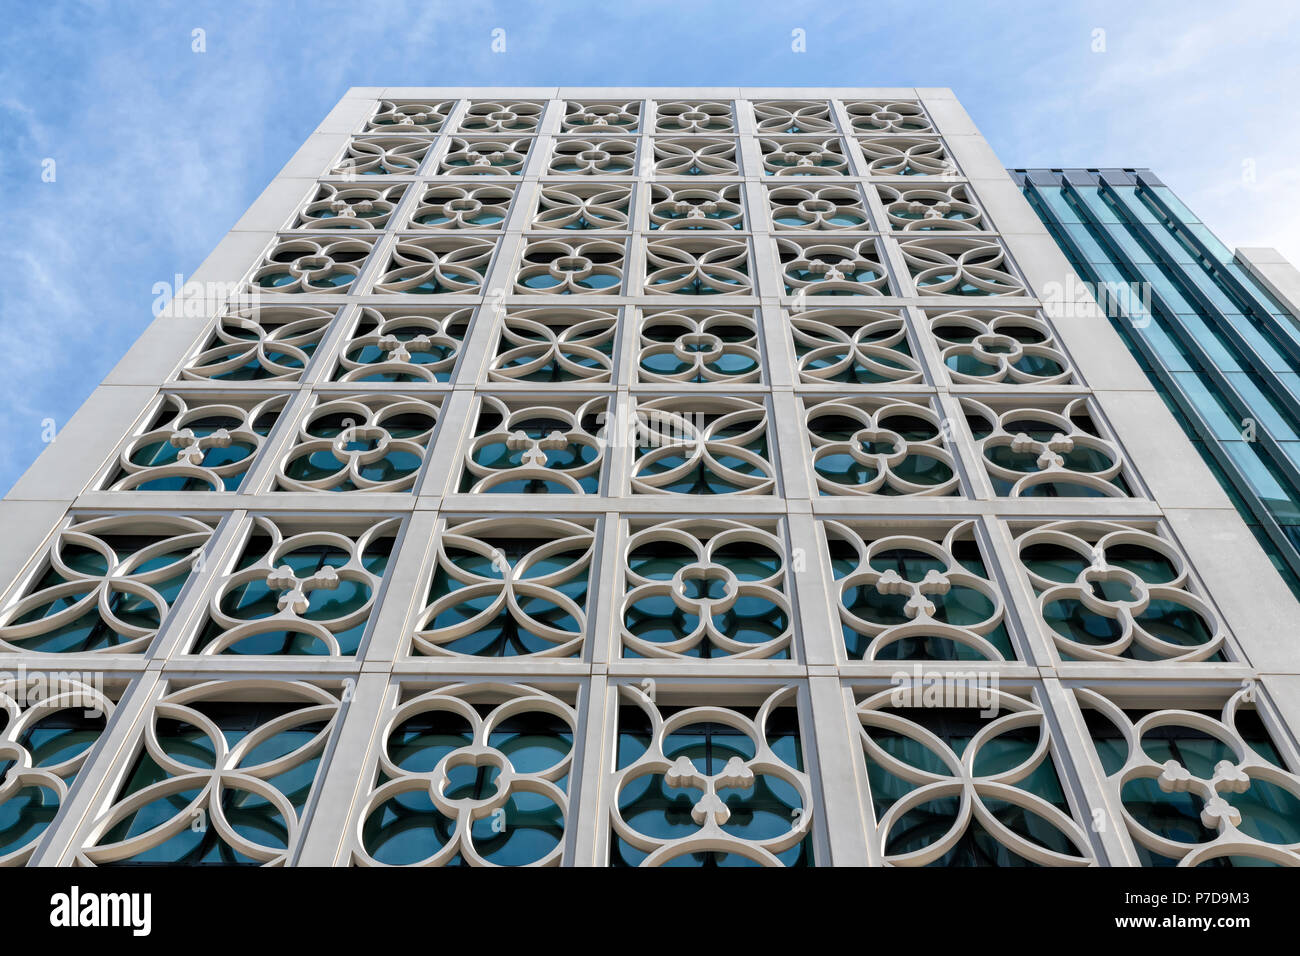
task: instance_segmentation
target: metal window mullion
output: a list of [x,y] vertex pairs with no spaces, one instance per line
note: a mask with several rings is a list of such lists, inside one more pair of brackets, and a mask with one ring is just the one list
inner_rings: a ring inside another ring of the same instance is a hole
[[[843,836],[832,836],[832,864],[837,865],[863,865],[882,868],[885,864],[866,760],[861,738],[862,731],[856,708],[858,698],[868,696],[878,688],[865,689],[838,682],[836,690],[841,721],[837,726],[834,717],[835,710],[823,687],[819,685],[809,693],[816,694],[816,715],[824,731],[817,737],[819,749],[826,742],[836,747],[840,735],[847,735],[847,752],[841,751],[839,765],[829,783],[824,785],[830,804],[825,812],[828,830],[840,825],[851,831]],[[861,852],[850,840],[856,831],[862,840]],[[810,682],[819,681],[826,682],[826,678],[810,678]]]
[[416,180],[408,185],[382,232],[386,234],[394,233],[408,228],[409,221],[420,204],[424,191],[432,184]]
[[[1208,318],[1215,329],[1246,361],[1263,379],[1266,391],[1290,414],[1294,423],[1300,426],[1300,399],[1285,387],[1255,348],[1195,284],[1186,279],[1177,263],[1170,262],[1167,254],[1153,235],[1149,225],[1135,216],[1130,216],[1132,221],[1126,225],[1144,235],[1149,245],[1156,249],[1156,254],[1172,274],[1172,281],[1177,284],[1181,292],[1199,306],[1204,317]],[[1133,207],[1113,188],[1103,184],[1101,188],[1130,214]],[[1300,350],[1282,349],[1294,361],[1300,358]],[[1141,274],[1125,253],[1126,266],[1136,274]],[[1068,184],[1065,188],[1078,198],[1077,190]]]
[[986,516],[976,520],[982,532],[975,537],[990,549],[990,578],[1000,585],[1005,604],[1004,624],[1013,647],[1023,658],[1024,662],[1039,667],[1045,676],[1052,672],[1059,662],[1050,630],[1041,617],[1039,599],[1023,572],[1015,537],[1005,518]]
[[583,691],[580,710],[580,721],[583,728],[582,749],[570,778],[578,784],[570,792],[571,818],[566,821],[566,861],[573,866],[606,866],[611,837],[608,807],[614,798],[613,777],[618,705],[618,691],[605,674],[595,673]]
[[306,808],[302,822],[304,832],[293,855],[292,866],[349,866],[352,846],[352,834],[363,822],[354,818],[360,811],[360,802],[371,791],[377,764],[376,753],[386,742],[377,738],[380,720],[396,701],[397,690],[389,687],[390,674],[372,672],[359,674],[349,701],[342,703],[339,714],[341,725],[332,736],[329,759],[318,773],[310,806]]
[[[409,641],[414,617],[426,603],[435,543],[445,523],[435,511],[415,511],[402,530],[395,556],[386,569],[381,594],[376,597],[378,608],[368,632],[368,640],[364,647],[364,660],[367,665],[390,665],[400,656],[413,655]],[[432,662],[438,658],[418,658]]]
[[1264,302],[1219,261],[1201,239],[1192,232],[1144,179],[1140,172],[1137,176],[1140,189],[1160,211],[1172,221],[1184,227],[1184,235],[1208,264],[1208,271],[1230,288],[1246,307],[1246,311],[1252,314],[1264,327],[1260,331],[1284,352],[1291,363],[1300,364],[1300,341],[1288,333],[1284,334],[1285,328]]
[[893,234],[882,232],[875,241],[883,264],[891,275],[890,283],[894,290],[893,294],[899,297],[919,299],[923,295],[915,285],[914,279],[907,264],[900,241]]
[[[502,236],[524,232],[534,227],[535,217],[540,211],[540,201],[543,185],[538,179],[531,177],[522,177],[515,183],[506,218],[496,236]],[[484,185],[497,185],[495,181]]]
[[809,450],[808,431],[805,423],[801,398],[790,390],[772,390],[767,408],[769,444],[768,458],[774,466],[774,476],[779,482],[777,492],[787,504],[792,501],[805,501],[817,496],[815,479]]
[[[288,457],[298,442],[302,425],[314,406],[315,401],[312,389],[308,385],[292,392],[266,440],[263,450],[246,473],[240,488],[243,495],[255,495],[274,492],[282,463],[287,464]],[[325,400],[340,396],[327,396]]]
[[[1292,774],[1300,774],[1300,675],[1291,673],[1259,675],[1258,682],[1262,687],[1263,705],[1256,703],[1257,711],[1282,759],[1284,765]],[[1255,693],[1261,693],[1258,685]]]
[[162,662],[182,653],[197,633],[206,617],[211,600],[215,599],[221,582],[238,560],[242,548],[252,528],[249,511],[237,510],[225,515],[204,548],[202,571],[190,579],[161,627],[148,660]]
[[797,612],[792,623],[798,636],[797,658],[793,653],[791,658],[811,666],[836,666],[846,661],[838,616],[838,600],[837,589],[817,523],[811,514],[791,513],[785,518],[790,549],[787,578]]
[[865,866],[874,862],[868,850],[869,820],[864,807],[852,748],[857,743],[851,734],[849,698],[844,694],[838,676],[809,676],[807,683],[807,706],[800,709],[804,741],[811,739],[813,746],[807,747],[807,771],[814,780],[814,795],[820,795],[820,814],[814,810],[813,833],[816,863],[820,865],[849,866]]
[[1073,694],[1054,677],[1044,677],[1040,691],[1045,699],[1040,702],[1052,741],[1060,744],[1059,755],[1064,758],[1057,767],[1058,778],[1078,810],[1085,811],[1079,821],[1088,834],[1101,863],[1111,866],[1141,866],[1133,841],[1127,830],[1121,797],[1111,786]]
[[[908,335],[907,339],[921,367],[924,383],[941,393],[949,391],[954,384],[943,360],[942,350],[932,329],[931,317],[928,310],[920,306],[909,306],[900,310]],[[1064,350],[1058,341],[1058,349]]]
[[965,396],[942,390],[933,394],[935,409],[940,418],[940,431],[944,444],[954,460],[954,472],[958,478],[959,496],[967,499],[997,502],[1001,500],[994,486],[978,442],[975,438],[961,401]]
[[[1196,359],[1203,373],[1212,379],[1221,395],[1242,419],[1254,418],[1255,414],[1236,388],[1212,359],[1202,344],[1193,336],[1159,295],[1152,291],[1153,312],[1161,316],[1163,328],[1179,341]],[[1106,247],[1113,261],[1121,266],[1129,276],[1141,276],[1141,272],[1095,217],[1083,225],[1091,226],[1100,236],[1100,242]],[[1287,481],[1295,487],[1300,487],[1300,469],[1283,454],[1270,434],[1265,430],[1260,433],[1259,440],[1269,453],[1274,465],[1286,475]],[[1077,261],[1087,263],[1086,259],[1067,234],[1062,233],[1062,239]],[[1030,183],[1027,188],[1037,196],[1037,188]],[[1092,218],[1092,212],[1084,207],[1084,213]],[[1107,314],[1113,314],[1114,309],[1108,309]]]
[[609,395],[605,421],[604,474],[598,476],[601,483],[596,493],[614,499],[622,499],[622,506],[630,511],[635,506],[630,481],[635,468],[637,437],[637,397],[625,389],[621,389]]
[[776,302],[764,302],[754,310],[761,328],[760,345],[760,356],[762,363],[762,382],[770,388],[790,388],[800,381],[798,364],[793,341],[792,326],[788,319],[786,310]]
[[303,391],[308,391],[318,385],[331,383],[335,378],[339,354],[343,352],[360,320],[362,307],[354,302],[344,302],[335,312],[319,342],[313,351],[302,374],[296,382],[286,384]]
[[[373,287],[380,277],[387,269],[387,263],[397,239],[396,232],[384,230],[373,244],[371,252],[356,279],[349,286],[345,295],[349,297],[366,294],[372,294]],[[293,237],[278,235],[277,241]]]
[[414,491],[418,496],[434,496],[456,493],[455,481],[461,474],[465,455],[474,437],[478,406],[474,392],[467,389],[458,389],[446,395],[439,411],[437,427],[426,454],[428,459],[424,472]]
[[[464,385],[477,386],[486,380],[487,371],[494,359],[494,350],[505,318],[507,300],[514,294],[514,279],[517,266],[523,252],[524,240],[520,231],[508,230],[497,238],[491,266],[484,277],[481,296],[473,308],[472,322],[462,344],[462,354],[454,379],[450,380],[454,388]],[[517,191],[515,201],[520,198]]]
[[627,538],[622,517],[616,511],[605,512],[598,532],[592,567],[588,568],[589,582],[594,582],[595,587],[588,587],[587,608],[587,630],[582,658],[590,663],[593,668],[602,668],[621,659],[622,645],[622,617],[621,608],[624,591],[624,554]]
[[472,102],[469,97],[456,97],[442,125],[432,135],[433,144],[424,160],[417,169],[417,175],[424,177],[437,175],[440,162],[453,136],[452,130],[458,129]]

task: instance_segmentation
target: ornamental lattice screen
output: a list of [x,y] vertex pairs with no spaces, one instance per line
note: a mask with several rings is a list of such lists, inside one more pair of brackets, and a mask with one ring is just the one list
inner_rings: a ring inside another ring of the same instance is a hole
[[1300,865],[1300,645],[1293,599],[949,90],[435,90],[352,89],[0,507],[0,864],[210,863],[296,865]]

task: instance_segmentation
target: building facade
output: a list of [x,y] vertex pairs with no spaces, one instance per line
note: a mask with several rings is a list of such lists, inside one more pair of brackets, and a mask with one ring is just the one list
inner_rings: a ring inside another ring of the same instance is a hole
[[16,865],[890,865],[1211,866],[1300,864],[1300,675],[1295,602],[1230,500],[952,92],[944,89],[356,89],[347,94],[1,504],[0,862]]
[[1023,169],[1011,173],[1079,275],[1096,287],[1118,332],[1292,590],[1300,594],[1300,328],[1295,317],[1300,274],[1272,250],[1239,249],[1235,257],[1151,170]]

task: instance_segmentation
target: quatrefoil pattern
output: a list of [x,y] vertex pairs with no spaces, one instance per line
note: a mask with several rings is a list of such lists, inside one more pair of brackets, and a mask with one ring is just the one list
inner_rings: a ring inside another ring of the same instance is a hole
[[742,239],[693,236],[674,240],[652,239],[646,245],[647,268],[645,284],[647,292],[659,295],[740,295],[750,293],[752,286],[751,269],[748,243]]
[[949,495],[959,493],[959,481],[955,459],[946,446],[944,422],[928,403],[901,397],[897,398],[851,396],[807,404],[805,422],[812,449],[811,466],[821,495]]
[[851,239],[829,236],[824,240],[781,238],[777,240],[777,249],[786,293],[799,296],[825,295],[848,296],[858,295],[882,296],[891,294],[889,275],[882,262],[875,238]]
[[1070,362],[1049,324],[1036,314],[983,309],[929,313],[930,330],[940,347],[945,372],[954,384],[997,384],[1021,386],[1076,384],[1077,380]]
[[785,545],[774,532],[755,525],[732,521],[679,520],[650,525],[629,535],[625,552],[622,639],[624,657],[707,659],[728,656],[738,659],[790,657],[792,609],[785,582]]
[[412,694],[385,715],[378,743],[376,777],[361,807],[352,836],[352,862],[364,866],[558,866],[562,860],[566,827],[569,819],[571,779],[578,742],[578,716],[571,702],[547,690],[522,684],[456,684]]
[[625,103],[609,102],[585,102],[571,101],[566,104],[566,110],[561,129],[567,132],[639,132],[641,101],[634,101]]
[[1124,460],[1116,443],[1102,431],[1086,397],[1064,401],[1041,400],[1033,407],[996,398],[984,400],[963,397],[960,401],[983,464],[998,494],[1016,497],[1050,496],[1069,497],[1126,497],[1132,492],[1124,476]]
[[842,140],[837,137],[822,138],[808,137],[789,137],[776,139],[761,139],[759,144],[763,160],[763,168],[766,175],[789,177],[819,177],[848,175],[849,169]]
[[869,216],[862,195],[857,187],[835,186],[814,186],[799,184],[770,188],[767,193],[773,224],[777,231],[867,230],[871,228]]
[[211,525],[194,517],[145,514],[127,517],[119,515],[76,519],[60,529],[40,559],[36,573],[0,613],[0,648],[10,652],[143,654],[157,635],[194,570],[198,567],[213,530]]
[[436,230],[500,230],[504,225],[514,193],[513,187],[492,183],[478,185],[465,185],[438,184],[426,188],[418,205],[411,215],[410,228]]
[[567,176],[605,176],[630,175],[635,173],[637,161],[637,142],[635,138],[594,137],[590,138],[564,138],[555,140],[548,170],[553,174]]
[[432,139],[415,136],[359,136],[350,140],[341,156],[330,171],[333,175],[350,176],[368,176],[411,175],[418,171],[432,146]]
[[434,103],[420,103],[396,101],[382,101],[367,124],[367,130],[381,132],[417,133],[426,134],[440,131],[455,105],[455,101],[445,101]]
[[543,186],[539,198],[538,208],[533,224],[538,229],[588,230],[626,230],[629,226],[632,191],[630,185],[576,182],[559,185],[554,184]]
[[923,134],[935,132],[920,103],[906,102],[866,101],[847,101],[844,106],[852,128],[855,132],[866,134],[881,133]]
[[939,138],[903,136],[864,136],[856,139],[857,146],[867,165],[868,176],[949,176],[958,174],[958,170]]
[[296,441],[286,455],[276,481],[279,489],[290,491],[333,491],[348,492],[411,491],[414,487],[438,418],[438,405],[413,397],[374,394],[331,398],[323,395],[301,424]]
[[757,382],[761,379],[761,361],[758,324],[751,314],[726,310],[702,309],[680,309],[676,310],[643,310],[640,332],[640,348],[637,365],[637,380],[644,382],[729,383],[734,384]]
[[374,292],[415,295],[467,294],[479,291],[485,280],[485,274],[495,250],[494,241],[467,236],[439,236],[422,237],[406,236],[395,244],[387,267],[375,284]]
[[530,138],[511,139],[507,138],[457,137],[450,140],[439,163],[439,168],[443,174],[458,176],[521,176],[532,142]]
[[524,101],[508,102],[474,101],[470,104],[460,122],[459,133],[483,133],[520,134],[537,132],[545,104]]
[[360,311],[352,334],[340,352],[334,380],[348,382],[446,382],[453,372],[471,321],[472,309],[412,309],[363,307]]
[[434,656],[463,655],[504,657],[526,655],[553,658],[571,657],[580,652],[587,622],[585,607],[595,540],[590,526],[556,518],[470,520],[449,525],[436,539],[436,565],[429,593],[429,602],[417,620],[412,646],[417,653]]
[[910,232],[949,231],[978,231],[987,229],[981,209],[975,204],[970,188],[964,183],[951,184],[928,184],[924,186],[897,187],[883,184],[876,187],[890,227],[894,231]]
[[362,268],[374,247],[371,240],[359,238],[313,238],[280,239],[253,274],[251,282],[252,289],[259,294],[341,294],[348,290],[360,275]]
[[665,231],[699,231],[703,230],[726,231],[741,229],[744,224],[743,199],[740,184],[722,186],[667,186],[657,185],[653,186],[649,213],[650,229]]
[[656,175],[677,177],[682,176],[719,176],[738,175],[737,140],[711,137],[671,137],[659,136],[653,140],[654,170]]
[[1068,660],[1100,661],[1130,660],[1164,662],[1222,660],[1227,646],[1227,632],[1213,606],[1202,597],[1186,559],[1176,544],[1153,531],[1118,522],[1081,520],[1052,522],[1027,530],[1017,538],[1018,558],[1037,595],[1040,616],[1059,654]]
[[523,254],[521,267],[515,279],[515,292],[522,294],[575,295],[615,295],[622,287],[625,247],[622,242],[603,239],[572,240],[566,239],[530,239]]
[[672,102],[660,102],[657,107],[656,128],[661,133],[688,133],[692,134],[730,132],[735,129],[732,104],[721,101],[698,101],[692,102],[676,101]]
[[1027,294],[1025,286],[1009,265],[1005,251],[997,239],[955,237],[912,239],[899,243],[917,293],[924,296],[1022,296]]
[[814,134],[835,131],[829,102],[825,100],[773,100],[755,102],[753,106],[758,132],[762,134]]
[[406,188],[404,184],[377,187],[339,183],[322,183],[297,218],[295,228],[303,230],[380,230],[387,225]]

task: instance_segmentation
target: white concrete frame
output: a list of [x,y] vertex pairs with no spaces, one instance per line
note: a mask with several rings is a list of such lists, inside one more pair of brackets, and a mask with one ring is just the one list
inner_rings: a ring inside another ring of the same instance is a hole
[[[177,370],[206,338],[222,305],[194,314],[178,301],[156,319],[0,505],[0,608],[18,598],[50,540],[69,515],[151,512],[208,515],[219,521],[201,571],[186,586],[149,655],[8,654],[0,669],[102,670],[130,682],[100,742],[30,860],[37,866],[76,863],[139,747],[142,725],[156,699],[195,680],[271,678],[306,681],[350,693],[305,814],[304,834],[284,861],[300,865],[349,865],[358,809],[373,779],[379,730],[401,684],[428,688],[465,681],[529,682],[565,695],[580,720],[562,863],[603,866],[610,838],[613,721],[619,687],[652,678],[665,698],[699,704],[760,701],[779,685],[795,687],[812,796],[811,829],[816,865],[882,864],[853,705],[911,663],[849,661],[838,633],[818,519],[849,518],[900,528],[933,519],[973,518],[1006,602],[1009,626],[1023,660],[978,665],[1000,677],[1001,688],[1041,707],[1059,777],[1077,822],[1121,819],[1071,694],[1083,686],[1144,706],[1219,707],[1246,683],[1292,773],[1300,772],[1300,658],[1296,605],[1242,521],[1090,297],[1064,303],[1047,295],[1052,288],[1078,289],[1072,270],[951,91],[932,88],[351,88],[190,279],[200,283],[243,283],[323,181],[382,100],[456,103],[416,174],[381,177],[381,184],[410,184],[385,230],[362,234],[377,243],[354,286],[369,289],[417,202],[417,184],[491,182],[518,187],[479,294],[412,297],[368,293],[268,296],[266,302],[340,309],[300,381],[237,384],[182,381]],[[899,244],[913,236],[890,232],[875,188],[865,189],[873,236],[901,295],[809,301],[808,306],[901,307],[925,383],[858,391],[929,396],[958,424],[953,435],[963,493],[952,497],[819,497],[812,482],[799,401],[855,390],[799,383],[784,313],[794,302],[782,289],[765,191],[783,180],[763,174],[752,100],[829,100],[834,131],[809,135],[848,141],[848,176],[816,180],[818,185],[901,183],[898,177],[869,177],[843,103],[856,99],[920,102],[959,170],[937,182],[966,181],[994,231],[956,234],[1001,240],[1031,295],[992,299],[916,295]],[[458,467],[478,394],[517,396],[549,393],[608,397],[623,407],[636,396],[721,394],[759,399],[767,408],[779,494],[688,497],[630,494],[630,449],[611,448],[600,494],[539,497],[457,492]],[[1015,388],[949,384],[921,309],[1040,307],[1085,384],[1046,386],[1040,395],[1091,397],[1140,481],[1133,498],[1005,498],[992,493],[955,404],[962,395],[1027,396]],[[617,642],[622,549],[628,516],[772,518],[794,554],[813,556],[789,579],[796,610],[794,650],[789,661],[623,660]],[[674,297],[642,293],[650,169],[615,176],[551,177],[544,166],[555,141],[589,134],[560,131],[567,100],[641,102],[639,131],[624,136],[646,154],[657,101],[718,100],[734,103],[738,160],[739,174],[701,180],[744,184],[746,229],[728,235],[750,244],[753,296]],[[1015,559],[1011,523],[1069,517],[1129,520],[1158,531],[1181,548],[1231,635],[1229,663],[1061,662],[1036,612],[1036,600]],[[544,503],[550,514],[598,519],[586,637],[578,659],[438,658],[406,655],[407,635],[424,600],[436,537],[449,519],[464,515],[530,516]],[[401,517],[402,529],[363,647],[355,659],[226,658],[182,653],[253,515]],[[314,393],[415,393],[440,399],[440,420],[415,493],[336,494],[272,492],[273,473]],[[97,491],[115,451],[145,423],[162,394],[179,389],[188,393],[288,394],[291,398],[239,492]],[[629,230],[579,233],[582,240],[615,238],[627,247],[621,294],[572,297],[515,294],[513,278],[542,183],[587,181],[633,183]],[[451,381],[434,385],[355,385],[330,381],[335,356],[360,306],[382,304],[478,308]],[[764,379],[752,385],[633,384],[638,308],[751,308],[760,321]],[[558,305],[618,310],[620,321],[611,382],[540,386],[486,380],[498,323],[490,308],[499,299],[507,308]],[[533,141],[520,177],[439,176],[438,164],[470,101],[545,103]],[[1132,837],[1120,825],[1089,827],[1081,859],[1105,865],[1135,865]]]

